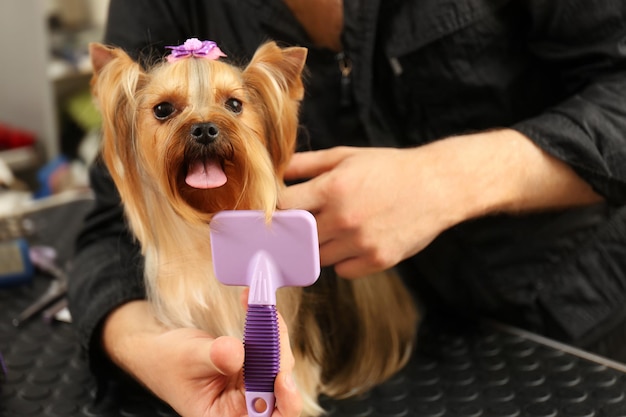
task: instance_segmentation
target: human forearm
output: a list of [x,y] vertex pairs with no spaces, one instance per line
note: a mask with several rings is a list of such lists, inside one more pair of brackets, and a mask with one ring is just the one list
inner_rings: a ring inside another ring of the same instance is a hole
[[149,385],[149,381],[144,381],[141,364],[137,360],[150,360],[149,355],[154,348],[151,344],[151,339],[167,331],[156,319],[152,313],[148,301],[138,300],[125,303],[109,314],[104,323],[102,330],[102,344],[104,350],[113,362],[125,371]]
[[345,277],[358,277],[388,268],[420,251],[445,230],[466,220],[495,213],[516,213],[595,203],[602,199],[565,164],[548,155],[527,138],[512,130],[493,131],[447,138],[422,146],[408,149],[340,147],[321,151],[300,153],[294,156],[287,172],[287,179],[313,178],[309,181],[288,187],[281,195],[280,207],[305,209],[314,213],[318,221],[322,265],[334,265],[338,274]]
[[442,189],[449,190],[450,197],[455,206],[451,208],[455,216],[450,222],[455,223],[479,216],[501,212],[512,213],[551,209],[590,204],[602,201],[602,198],[565,163],[548,154],[519,132],[509,129],[502,129],[445,139],[414,150],[420,154],[419,158],[434,161],[441,158],[441,163],[428,164],[433,171],[431,179],[437,181]]

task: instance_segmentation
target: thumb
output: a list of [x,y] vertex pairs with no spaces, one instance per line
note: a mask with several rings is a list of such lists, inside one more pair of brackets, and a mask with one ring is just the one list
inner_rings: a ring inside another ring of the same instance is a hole
[[178,362],[180,367],[191,374],[196,378],[202,378],[214,376],[218,374],[225,375],[232,375],[242,370],[244,357],[244,350],[242,341],[234,337],[226,336],[214,338],[200,329],[180,328],[168,332],[161,336],[161,347],[170,352],[174,360]]
[[244,350],[242,342],[236,338],[228,336],[222,336],[213,340],[208,350],[210,363],[209,365],[219,373],[226,376],[236,374],[242,370],[244,359]]

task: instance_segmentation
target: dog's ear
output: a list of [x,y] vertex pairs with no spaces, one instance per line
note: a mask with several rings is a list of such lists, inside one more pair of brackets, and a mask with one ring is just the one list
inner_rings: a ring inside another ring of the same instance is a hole
[[136,94],[145,82],[147,76],[138,63],[134,61],[121,48],[113,48],[100,44],[92,43],[89,48],[94,72],[91,81],[92,94],[102,116],[102,155],[119,191],[123,198],[130,196],[140,188],[139,178],[134,150],[133,125],[136,115]]
[[258,48],[245,71],[249,75],[254,75],[262,77],[271,77],[277,82],[284,91],[289,93],[289,97],[295,100],[302,100],[304,91],[301,76],[306,60],[308,49],[301,47],[280,48],[275,42],[268,42]]
[[[138,63],[132,60],[130,56],[120,48],[116,48],[93,42],[89,44],[89,50],[93,72],[93,76],[91,82],[92,88],[97,87],[98,79],[106,77],[107,79],[118,78],[124,74],[130,76],[129,82],[131,83],[125,87],[136,87],[139,83],[140,77],[143,73]],[[99,83],[104,85],[105,81]],[[97,91],[92,92],[97,93]]]
[[299,47],[281,48],[273,41],[260,46],[243,72],[244,85],[253,97],[254,104],[258,106],[264,117],[264,127],[268,142],[268,148],[278,175],[281,179],[287,164],[295,148],[298,124],[298,114],[299,104],[304,95],[302,75],[307,55],[307,49]]
[[135,62],[120,48],[112,48],[101,44],[93,43],[89,46],[94,71],[91,82],[92,94],[101,113],[103,122],[103,153],[112,175],[123,176],[128,162],[134,160],[130,154],[132,146],[132,130],[131,125],[135,107],[134,103],[137,90],[140,86],[145,75],[139,64]]
[[101,72],[102,68],[118,55],[115,48],[109,47],[99,43],[93,42],[89,44],[89,50],[92,66],[95,73],[97,74]]

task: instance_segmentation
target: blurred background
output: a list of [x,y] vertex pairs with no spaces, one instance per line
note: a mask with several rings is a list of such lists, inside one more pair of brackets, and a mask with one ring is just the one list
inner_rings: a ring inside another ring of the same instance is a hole
[[13,209],[4,201],[11,190],[11,201],[17,192],[25,198],[40,198],[69,189],[87,187],[86,167],[97,152],[99,117],[89,95],[89,84],[91,69],[87,50],[89,42],[102,40],[109,0],[1,0],[0,6],[0,114],[0,212]]

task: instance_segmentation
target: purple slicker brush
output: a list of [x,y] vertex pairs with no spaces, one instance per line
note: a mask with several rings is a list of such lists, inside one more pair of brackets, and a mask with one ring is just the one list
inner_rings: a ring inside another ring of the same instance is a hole
[[303,210],[285,210],[275,212],[268,224],[263,211],[237,210],[217,213],[211,222],[211,239],[212,257],[216,278],[227,285],[249,286],[248,308],[244,333],[244,380],[246,401],[249,417],[267,417],[271,415],[275,407],[274,382],[280,368],[280,345],[276,305],[276,289],[286,286],[309,286],[316,281],[320,273],[319,248],[316,222],[311,213]]

